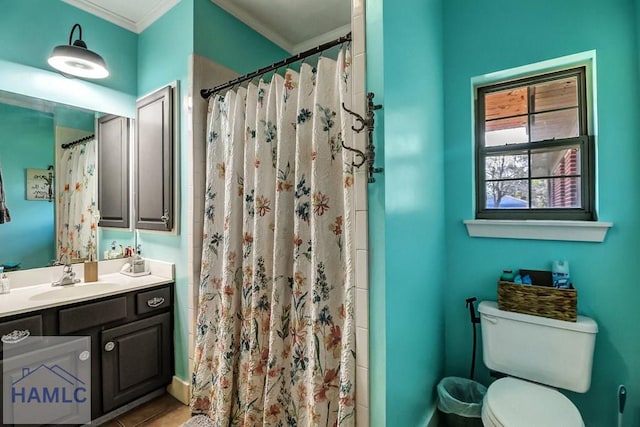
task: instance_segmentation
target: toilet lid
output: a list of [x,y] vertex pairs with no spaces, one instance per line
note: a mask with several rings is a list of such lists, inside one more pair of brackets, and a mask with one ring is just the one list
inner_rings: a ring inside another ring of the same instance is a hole
[[585,427],[582,419],[577,409],[567,397],[552,388],[513,378],[507,377],[496,381],[488,388],[484,402],[486,413],[499,425],[514,427]]

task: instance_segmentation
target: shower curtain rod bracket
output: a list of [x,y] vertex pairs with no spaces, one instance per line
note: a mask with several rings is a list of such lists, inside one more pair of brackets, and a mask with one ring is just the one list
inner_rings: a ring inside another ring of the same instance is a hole
[[366,128],[368,140],[366,148],[366,152],[350,147],[345,146],[343,141],[342,146],[346,149],[353,152],[360,158],[359,162],[352,161],[352,165],[359,169],[366,161],[368,168],[368,182],[371,183],[375,182],[374,174],[383,172],[384,168],[374,167],[375,159],[375,147],[373,143],[373,133],[375,125],[374,111],[382,108],[382,104],[374,104],[373,100],[375,96],[374,92],[369,92],[367,96],[366,115],[366,119],[359,114],[349,109],[342,102],[342,108],[347,112],[352,115],[359,124],[359,126],[351,126],[354,132],[359,133]]

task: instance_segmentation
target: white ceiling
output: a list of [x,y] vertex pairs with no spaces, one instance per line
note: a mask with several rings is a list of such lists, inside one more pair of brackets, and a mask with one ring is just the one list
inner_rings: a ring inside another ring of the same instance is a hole
[[[228,12],[273,42],[291,53],[298,53],[344,35],[350,31],[350,0],[210,0],[215,4]],[[136,33],[140,33],[181,0],[63,0],[63,1]]]
[[65,2],[136,33],[140,33],[179,2],[181,0],[62,0]]
[[284,49],[292,53],[298,53],[344,35],[350,31],[351,5],[351,0],[210,0],[215,4],[219,6],[252,28]]

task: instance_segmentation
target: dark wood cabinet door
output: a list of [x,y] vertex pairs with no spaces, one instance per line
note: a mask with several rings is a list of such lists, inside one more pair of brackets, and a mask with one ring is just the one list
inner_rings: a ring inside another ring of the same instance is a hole
[[102,356],[102,400],[104,413],[108,412],[120,406],[170,383],[172,376],[171,313],[164,313],[155,316],[103,331],[101,340]]
[[129,144],[130,122],[128,118],[111,115],[106,115],[98,119],[98,207],[101,217],[98,226],[107,227],[128,228],[130,215],[129,192]]
[[136,105],[136,152],[135,157],[136,219],[135,228],[142,229],[168,231],[173,230],[174,218],[174,185],[173,176],[174,168],[173,89],[169,86],[139,100]]

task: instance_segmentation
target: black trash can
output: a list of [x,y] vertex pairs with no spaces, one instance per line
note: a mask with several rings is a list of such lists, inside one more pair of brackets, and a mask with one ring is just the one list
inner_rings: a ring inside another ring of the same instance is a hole
[[438,383],[437,388],[438,398],[437,405],[441,418],[443,427],[483,427],[481,419],[482,402],[487,389],[481,384],[475,381],[469,379],[457,377],[445,377]]

